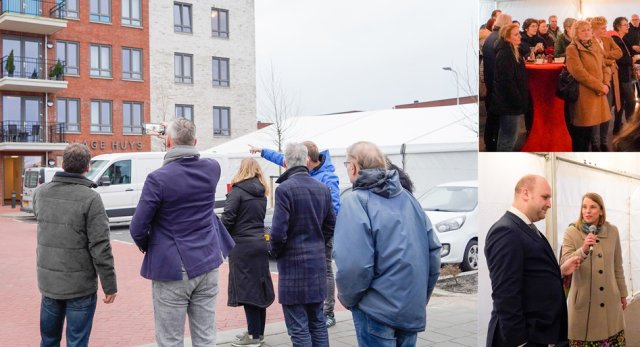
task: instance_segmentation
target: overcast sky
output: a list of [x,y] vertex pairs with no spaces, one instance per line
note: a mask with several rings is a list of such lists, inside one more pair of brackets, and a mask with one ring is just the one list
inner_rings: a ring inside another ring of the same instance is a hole
[[461,97],[469,94],[471,87],[477,95],[477,54],[478,0],[453,0],[447,1],[413,0],[384,1],[380,0],[256,0],[255,5],[258,100],[262,97],[261,77],[268,76],[271,65],[289,95],[297,99],[301,115],[314,115],[355,110],[373,110],[388,109],[398,104],[457,97],[454,73],[441,70],[443,66],[452,66],[459,74]]

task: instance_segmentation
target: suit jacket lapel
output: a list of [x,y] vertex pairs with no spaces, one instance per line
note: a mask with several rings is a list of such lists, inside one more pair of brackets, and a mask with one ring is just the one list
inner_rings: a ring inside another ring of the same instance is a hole
[[537,232],[531,229],[524,221],[514,214],[508,211],[506,213],[518,227],[521,231],[535,242],[540,242],[544,243],[545,252],[553,261],[553,262],[557,264],[557,260],[549,243],[545,236],[541,233],[538,235],[536,235]]

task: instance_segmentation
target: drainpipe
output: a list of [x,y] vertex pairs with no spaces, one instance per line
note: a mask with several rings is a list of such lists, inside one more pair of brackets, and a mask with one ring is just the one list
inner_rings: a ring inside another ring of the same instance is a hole
[[402,157],[402,170],[406,170],[406,143],[401,144],[400,153]]

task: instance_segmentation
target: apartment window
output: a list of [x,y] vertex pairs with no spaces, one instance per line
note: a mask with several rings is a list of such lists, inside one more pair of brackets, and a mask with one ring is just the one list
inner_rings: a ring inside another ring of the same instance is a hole
[[122,0],[122,24],[125,25],[137,26],[141,26],[141,0]]
[[91,67],[90,74],[91,76],[108,77],[112,77],[111,60],[111,46],[99,45],[90,45],[90,63]]
[[142,80],[141,55],[142,50],[138,49],[128,48],[122,48],[122,79],[138,80]]
[[63,11],[63,16],[67,18],[77,19],[79,18],[78,7],[78,0],[57,0],[58,5],[59,4],[64,3],[63,7],[64,13]]
[[90,20],[92,21],[110,23],[111,21],[111,0],[90,0]]
[[91,132],[106,133],[112,132],[112,105],[111,101],[93,100],[91,103]]
[[193,105],[186,105],[176,104],[175,107],[175,112],[176,118],[185,118],[191,120],[189,121],[193,121],[193,116],[194,114],[193,109]]
[[63,123],[65,126],[65,132],[80,132],[79,119],[79,109],[80,99],[71,99],[57,98],[57,106],[56,110],[57,114],[57,119],[58,123]]
[[142,134],[143,104],[134,102],[123,102],[123,134]]
[[230,136],[230,108],[226,107],[213,107],[214,129],[214,135],[226,136]]
[[56,46],[56,58],[62,62],[64,66],[64,71],[65,75],[79,75],[79,63],[78,65],[79,57],[79,43],[75,42],[61,41],[57,41]]
[[223,58],[213,57],[213,67],[212,71],[213,79],[213,86],[222,86],[229,87],[229,58]]
[[175,82],[178,83],[193,84],[193,78],[192,74],[193,70],[193,57],[191,54],[175,53],[174,60],[174,64]]
[[212,28],[212,36],[228,38],[229,37],[228,20],[228,10],[219,9],[215,8],[212,8],[211,18]]
[[174,2],[174,32],[183,32],[192,33],[192,17],[191,4],[189,4]]

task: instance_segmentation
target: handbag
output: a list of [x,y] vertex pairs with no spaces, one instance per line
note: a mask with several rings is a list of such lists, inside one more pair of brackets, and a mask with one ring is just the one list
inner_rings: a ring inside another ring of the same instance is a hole
[[578,82],[574,78],[568,71],[564,66],[560,73],[556,92],[556,96],[562,99],[566,102],[576,102],[578,98]]

